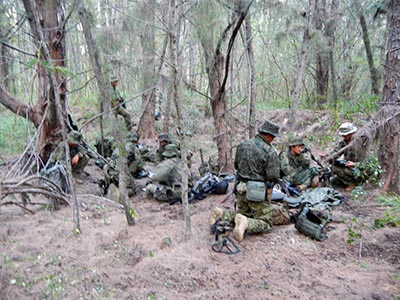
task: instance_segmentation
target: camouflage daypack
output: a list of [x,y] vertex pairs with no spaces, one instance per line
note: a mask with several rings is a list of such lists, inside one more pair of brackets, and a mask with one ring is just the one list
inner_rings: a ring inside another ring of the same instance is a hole
[[316,210],[312,209],[305,205],[303,205],[301,210],[294,216],[295,227],[298,231],[311,238],[320,241],[325,241],[328,237],[325,231],[325,227],[331,220],[331,214],[326,210]]

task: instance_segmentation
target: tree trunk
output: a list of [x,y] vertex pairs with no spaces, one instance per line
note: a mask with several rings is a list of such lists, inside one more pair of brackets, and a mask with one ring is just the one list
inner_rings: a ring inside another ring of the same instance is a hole
[[[182,116],[182,112],[180,100],[179,67],[179,46],[178,41],[180,34],[181,15],[180,11],[182,7],[182,0],[177,0],[178,4],[174,0],[170,0],[171,9],[170,10],[171,15],[169,24],[171,65],[171,74],[173,85],[173,97],[177,113],[177,119],[179,132],[184,133],[185,131],[183,127]],[[191,222],[188,198],[188,175],[189,173],[187,159],[187,151],[186,147],[185,134],[182,134],[181,139],[181,153],[182,163],[181,167],[183,171],[182,178],[182,203],[184,207],[185,238],[188,239],[191,237]]]
[[372,93],[376,94],[374,95],[379,95],[379,77],[378,70],[375,68],[374,63],[370,40],[367,24],[365,18],[362,7],[361,6],[359,0],[355,0],[354,3],[358,13],[360,23],[362,30],[362,36],[366,53],[369,68],[371,79],[371,87]]
[[307,19],[305,27],[304,26],[303,40],[300,53],[299,62],[299,67],[297,73],[295,84],[294,94],[293,99],[291,110],[291,117],[289,123],[289,128],[293,128],[294,122],[297,118],[297,109],[302,87],[302,81],[304,73],[306,62],[307,51],[308,45],[310,38],[310,28],[313,21],[314,14],[315,10],[315,0],[310,0],[308,9],[307,14]]
[[[400,75],[398,71],[400,68],[400,0],[391,0],[389,8],[390,13],[388,19],[389,32],[386,56],[385,80],[383,90],[382,108],[380,110],[379,114],[382,119],[388,118],[398,112],[400,108],[398,101],[400,98]],[[384,183],[383,190],[399,194],[399,137],[400,119],[398,115],[392,119],[383,130],[380,131],[380,140],[378,156],[382,167],[385,172],[382,177]]]
[[254,137],[256,132],[255,107],[256,93],[255,82],[255,71],[254,56],[254,52],[252,42],[253,36],[252,38],[251,21],[251,16],[249,12],[245,19],[245,44],[248,63],[249,72],[248,91],[248,123],[249,129],[248,127],[249,138]]
[[141,26],[140,41],[142,52],[143,61],[142,70],[142,85],[143,89],[142,102],[143,113],[140,119],[138,131],[141,138],[148,139],[154,139],[156,136],[155,120],[154,116],[156,101],[155,84],[156,86],[155,69],[155,63],[154,54],[156,53],[155,46],[155,14],[154,12],[156,4],[155,0],[145,0],[142,4],[141,12],[144,21]]
[[[47,161],[51,153],[62,140],[61,131],[61,122],[67,122],[66,89],[66,81],[59,72],[49,71],[54,73],[56,83],[55,87],[50,81],[48,72],[43,64],[38,64],[37,69],[39,88],[39,93],[38,100],[33,108],[34,111],[45,118],[41,128],[38,146],[40,156],[44,163]],[[23,0],[24,5],[37,47],[37,53],[42,56],[41,50],[40,35],[39,29],[43,32],[44,42],[49,50],[50,57],[45,59],[52,59],[52,64],[56,67],[65,67],[65,32],[63,27],[64,16],[61,4],[51,0],[35,1]],[[57,116],[55,101],[55,93],[58,93],[61,103],[63,120],[60,120]],[[41,29],[37,28],[35,22],[35,15],[38,15]]]
[[[0,80],[1,78],[0,84],[2,84],[6,90],[10,89],[9,71],[10,67],[9,63],[10,55],[11,55],[9,50],[6,46],[5,44],[1,43],[0,48],[0,55],[1,59],[0,63],[1,67],[0,72]],[[4,31],[0,26],[0,40],[5,40],[6,36]]]
[[[98,87],[100,91],[101,100],[104,104],[107,100],[105,99],[111,99],[112,95],[111,85],[108,82],[104,77],[100,61],[100,54],[95,41],[92,35],[90,23],[88,22],[91,18],[89,13],[81,1],[79,4],[79,17],[85,37],[92,66],[95,74]],[[112,126],[112,133],[117,142],[117,146],[120,154],[118,161],[119,173],[119,187],[121,199],[120,199],[125,211],[125,213],[128,225],[134,225],[135,223],[134,214],[128,203],[128,196],[126,184],[127,170],[126,165],[127,167],[126,153],[124,139],[121,135],[118,126],[118,120],[115,114],[110,114],[113,119]]]
[[316,69],[315,73],[316,85],[316,95],[317,105],[318,109],[322,109],[322,107],[327,101],[328,96],[329,78],[329,52],[327,42],[326,30],[324,30],[326,27],[327,14],[326,11],[326,0],[316,0],[315,17],[316,24],[315,29],[321,31],[323,38],[322,45],[317,46],[316,61]]
[[327,32],[329,55],[329,60],[330,74],[333,98],[335,108],[337,107],[338,93],[338,89],[337,89],[335,69],[334,54],[335,43],[336,27],[339,5],[339,0],[332,0],[331,5],[331,10],[329,20],[327,23]]

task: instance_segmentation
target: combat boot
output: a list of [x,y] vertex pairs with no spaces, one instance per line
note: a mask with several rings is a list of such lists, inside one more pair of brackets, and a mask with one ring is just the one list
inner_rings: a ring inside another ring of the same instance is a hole
[[356,184],[355,183],[351,183],[353,184],[348,185],[345,189],[346,192],[350,192],[355,188]]
[[319,176],[314,176],[312,180],[311,179],[310,187],[313,188],[317,188],[319,184]]
[[215,207],[213,211],[212,212],[211,216],[209,220],[209,224],[211,225],[215,224],[217,220],[222,218],[223,213],[223,209],[219,208],[220,207]]
[[245,231],[247,230],[248,226],[248,221],[247,217],[241,214],[237,214],[235,217],[235,226],[233,232],[233,237],[239,242],[241,242],[243,240]]

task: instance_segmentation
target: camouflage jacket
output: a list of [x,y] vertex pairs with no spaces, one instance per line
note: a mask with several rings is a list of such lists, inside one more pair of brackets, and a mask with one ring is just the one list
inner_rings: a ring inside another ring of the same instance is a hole
[[117,106],[120,102],[121,96],[118,89],[116,88],[111,89],[113,90],[111,101],[111,103],[113,107]]
[[291,178],[295,176],[298,173],[311,167],[312,167],[312,163],[311,156],[309,152],[303,153],[297,156],[291,154],[289,148],[288,150],[281,152],[279,156],[280,160],[280,167],[285,179],[291,181]]
[[[143,169],[144,165],[143,161],[141,157],[140,151],[136,145],[132,143],[129,142],[125,144],[125,149],[127,157],[128,170],[131,175],[134,176]],[[118,147],[116,147],[113,152],[112,157],[111,155],[112,160],[116,161],[118,159],[119,155],[119,151]]]
[[239,180],[247,181],[250,180],[268,182],[276,182],[279,178],[280,172],[279,159],[275,150],[271,144],[260,135],[258,134],[252,139],[246,140],[239,145],[236,152],[235,161],[235,168]]
[[[357,150],[353,147],[351,147],[345,151],[341,156],[342,156],[343,155],[345,160],[350,161],[356,162],[360,162],[364,160],[366,156],[365,151],[363,154],[363,151],[355,151]],[[327,155],[330,156],[337,152],[341,149],[347,146],[347,143],[343,140],[336,145],[336,147]],[[339,158],[340,156],[339,157],[336,158]]]
[[176,157],[172,158],[168,158],[166,159],[158,165],[156,175],[152,177],[152,181],[164,185],[168,186],[173,188],[174,187],[182,184],[182,176],[183,172],[181,166],[181,159]]

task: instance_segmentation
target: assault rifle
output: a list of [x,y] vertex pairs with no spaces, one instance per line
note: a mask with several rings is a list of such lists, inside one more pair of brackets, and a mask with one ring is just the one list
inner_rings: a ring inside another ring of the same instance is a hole
[[289,182],[279,178],[278,183],[282,189],[284,193],[288,196],[292,196],[297,197],[301,196],[301,192],[293,185]]
[[321,182],[323,186],[324,186],[328,185],[329,181],[329,179],[332,175],[332,172],[330,168],[323,165],[313,154],[309,148],[304,147],[302,151],[302,153],[304,153],[309,152],[312,160],[316,162],[318,164],[319,168],[319,182]]
[[116,168],[106,159],[96,151],[94,150],[81,138],[80,140],[79,147],[81,147],[85,150],[86,150],[90,158],[96,159],[96,165],[100,165],[101,164],[102,166],[107,165],[114,170],[116,170]]

